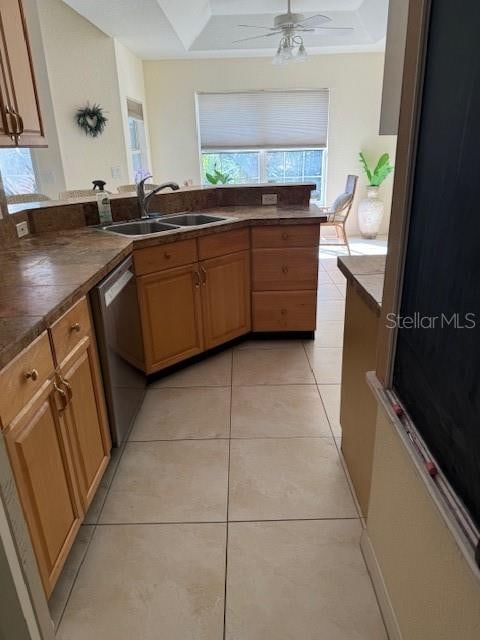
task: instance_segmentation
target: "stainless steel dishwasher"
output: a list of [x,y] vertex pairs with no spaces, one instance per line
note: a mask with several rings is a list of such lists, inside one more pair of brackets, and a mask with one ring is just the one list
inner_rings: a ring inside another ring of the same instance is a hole
[[118,447],[126,439],[145,395],[146,385],[146,377],[143,371],[143,346],[141,325],[137,295],[137,291],[132,259],[128,258],[123,262],[98,285],[91,292],[91,302],[100,358],[113,443]]

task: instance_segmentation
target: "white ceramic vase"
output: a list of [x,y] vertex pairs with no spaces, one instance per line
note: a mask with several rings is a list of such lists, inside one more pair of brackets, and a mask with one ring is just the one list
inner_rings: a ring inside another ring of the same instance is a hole
[[358,217],[359,227],[362,237],[366,239],[375,239],[378,233],[384,213],[384,203],[379,198],[379,187],[367,186],[367,197],[360,201],[358,209]]

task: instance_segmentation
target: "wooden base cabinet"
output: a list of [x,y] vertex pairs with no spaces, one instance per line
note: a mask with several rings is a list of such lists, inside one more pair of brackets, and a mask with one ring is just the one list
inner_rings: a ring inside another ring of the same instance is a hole
[[[191,240],[138,250],[134,256],[144,343],[146,373],[150,374],[180,362],[249,332],[251,327],[250,260],[250,244],[248,228],[204,236],[198,239],[198,246]],[[188,260],[188,264],[168,269],[169,264],[178,265]]]
[[85,513],[92,501],[110,459],[111,442],[107,422],[96,353],[91,338],[87,335],[60,370],[61,379],[69,400],[65,414],[69,443],[71,447],[80,498]]
[[84,516],[93,498],[109,460],[111,444],[98,361],[87,301],[83,298],[69,310],[4,369],[0,373],[0,387],[7,390],[8,396],[0,396],[0,419],[15,481],[28,527],[40,574],[47,597],[51,594]]
[[253,332],[314,331],[316,327],[316,308],[319,253],[319,225],[279,225],[260,227],[252,229],[252,264]]
[[248,250],[200,262],[200,272],[202,280],[202,303],[205,345],[206,349],[212,348],[247,333],[251,330],[250,273],[250,254]]
[[144,342],[146,373],[152,373],[202,352],[204,348],[201,303],[201,287],[200,276],[197,263],[139,277],[137,281]]
[[48,597],[52,591],[83,518],[83,513],[73,479],[73,463],[67,442],[64,408],[66,404],[64,392],[50,379],[21,415],[13,421],[5,435],[5,439],[20,499],[22,504],[44,589]]

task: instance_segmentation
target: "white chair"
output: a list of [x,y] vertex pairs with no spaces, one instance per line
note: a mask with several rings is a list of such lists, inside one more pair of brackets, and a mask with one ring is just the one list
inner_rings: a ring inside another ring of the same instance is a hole
[[332,227],[335,229],[339,242],[331,242],[320,240],[320,246],[339,246],[346,245],[349,255],[351,255],[350,248],[346,231],[346,222],[351,210],[358,182],[358,176],[352,175],[348,175],[346,184],[345,191],[337,197],[331,206],[321,208],[321,211],[327,214],[328,218],[327,222],[321,224],[321,228]]

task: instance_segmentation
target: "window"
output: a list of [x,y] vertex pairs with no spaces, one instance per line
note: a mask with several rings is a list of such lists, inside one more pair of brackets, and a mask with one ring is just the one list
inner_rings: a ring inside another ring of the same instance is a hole
[[326,149],[289,149],[287,150],[267,150],[206,152],[202,152],[203,178],[203,184],[209,184],[206,173],[211,173],[216,169],[227,176],[229,183],[236,184],[312,182],[316,184],[316,189],[312,193],[312,198],[320,202],[324,203],[324,182],[326,155]]
[[2,177],[5,191],[7,196],[20,194],[33,193],[37,193],[37,180],[31,153],[30,149],[25,148],[0,149],[0,173]]
[[231,183],[287,183],[311,181],[317,185],[312,197],[323,202],[328,126],[328,90],[310,91],[268,91],[241,93],[198,94],[198,118],[204,183],[208,183],[207,174],[217,169]]
[[143,106],[139,103],[128,99],[127,102],[130,143],[130,150],[132,163],[133,175],[136,183],[150,173],[148,163],[148,154],[147,149],[145,127],[143,115]]

